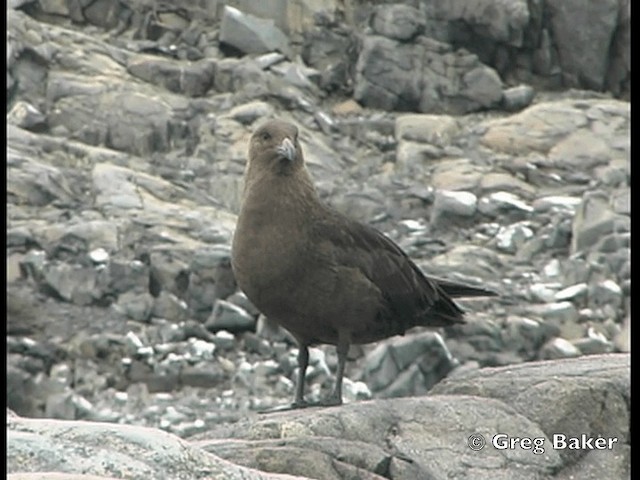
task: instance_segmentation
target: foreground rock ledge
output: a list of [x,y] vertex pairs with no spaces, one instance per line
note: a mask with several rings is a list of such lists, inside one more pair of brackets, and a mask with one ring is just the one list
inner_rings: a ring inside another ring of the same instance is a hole
[[[164,432],[147,428],[97,423],[25,419],[9,414],[7,419],[8,441],[8,470],[12,479],[59,478],[55,476],[34,476],[17,472],[66,472],[84,479],[80,474],[129,479],[234,478],[291,478],[283,473],[303,478],[326,479],[464,479],[570,479],[629,478],[630,450],[629,423],[630,391],[630,355],[610,354],[462,372],[440,383],[429,396],[353,403],[339,407],[302,410],[266,415],[253,415],[236,424],[224,425],[186,441]],[[553,450],[552,439],[554,435],[618,438],[611,450]],[[496,449],[491,442],[496,433],[513,438],[543,439],[543,453],[536,454],[519,443],[512,449]],[[471,434],[481,434],[488,444],[478,452],[468,447]]]
[[[287,412],[262,416],[219,428],[192,438],[192,443],[233,462],[257,469],[301,475],[319,479],[363,478],[368,479],[511,479],[628,478],[630,453],[629,436],[630,358],[628,353],[590,356],[567,360],[535,362],[501,368],[491,368],[462,372],[440,384],[428,396],[359,402],[338,407]],[[553,450],[552,435],[561,433],[569,436],[618,437],[612,450]],[[498,450],[491,445],[491,438],[500,433],[514,437],[543,438],[544,453],[536,455],[529,449]],[[488,444],[480,451],[471,450],[467,443],[471,434],[481,434]]]

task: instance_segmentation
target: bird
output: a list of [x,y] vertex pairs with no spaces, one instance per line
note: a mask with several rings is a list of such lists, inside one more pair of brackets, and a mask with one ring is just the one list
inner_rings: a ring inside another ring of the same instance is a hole
[[[237,284],[259,311],[290,332],[298,344],[298,372],[294,399],[288,408],[302,408],[313,405],[329,406],[342,404],[342,386],[348,350],[352,344],[366,344],[404,333],[415,326],[438,327],[464,323],[462,308],[453,301],[455,297],[496,295],[494,291],[427,276],[395,242],[373,227],[345,216],[321,201],[305,163],[297,126],[287,121],[272,118],[260,125],[250,137],[240,208],[232,241],[231,262]],[[336,346],[338,361],[334,388],[327,398],[314,404],[304,399],[305,376],[309,360],[309,346],[327,344]]]

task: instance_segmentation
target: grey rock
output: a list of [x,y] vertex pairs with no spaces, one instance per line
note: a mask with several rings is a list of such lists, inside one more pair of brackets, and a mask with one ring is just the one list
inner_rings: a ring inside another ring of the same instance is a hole
[[[386,110],[417,111],[427,113],[464,113],[495,105],[500,101],[502,94],[500,79],[494,71],[480,64],[476,56],[462,54],[454,55],[446,45],[421,37],[419,42],[404,44],[379,36],[366,36],[363,41],[363,46],[356,67],[354,98],[365,106]],[[406,75],[409,70],[413,75]]]
[[453,138],[459,133],[460,129],[458,122],[455,118],[447,115],[407,114],[396,117],[395,128],[395,136],[397,141],[406,140],[432,144],[441,147],[450,145]]
[[49,395],[46,402],[45,413],[46,417],[64,420],[73,420],[87,418],[91,416],[93,405],[84,398],[69,390],[65,392]]
[[582,354],[587,355],[610,353],[614,351],[614,344],[601,333],[594,331],[593,329],[589,329],[587,337],[580,339],[573,340],[571,343],[576,347],[577,347]]
[[534,236],[534,232],[526,224],[520,223],[513,224],[506,227],[501,227],[495,238],[497,248],[508,253],[514,253],[528,240]]
[[236,8],[229,6],[224,6],[221,23],[220,38],[220,42],[231,46],[244,53],[262,53],[274,51],[276,50],[284,54],[290,59],[292,56],[288,38],[275,24],[274,20],[260,18],[250,14],[246,14]]
[[[141,480],[151,478],[198,478],[204,470],[210,476],[229,480],[243,478],[251,480],[286,480],[289,476],[261,472],[237,466],[188,443],[171,434],[152,428],[96,422],[74,421],[56,421],[48,419],[29,419],[8,414],[7,469],[11,475],[23,475],[18,472],[56,472],[58,477],[75,478],[87,477],[114,478],[120,476],[123,470],[127,472],[127,476],[133,480]],[[117,464],[113,463],[113,458],[118,458]]]
[[527,2],[523,0],[512,1],[504,0],[477,0],[469,3],[462,0],[454,0],[442,3],[434,2],[435,9],[434,14],[438,19],[446,19],[454,25],[461,25],[479,35],[494,42],[503,43],[517,47],[523,46],[526,28],[530,20],[530,11]]
[[512,350],[521,355],[526,359],[530,360],[535,358],[542,345],[548,340],[552,334],[552,330],[539,322],[529,318],[517,316],[509,316],[506,321],[506,328],[502,333],[502,340],[507,347]]
[[623,293],[621,288],[614,280],[604,280],[589,287],[589,300],[591,305],[595,306],[599,306],[607,304],[617,307],[621,306],[623,299]]
[[234,348],[236,344],[235,336],[231,333],[225,330],[221,330],[216,332],[214,336],[211,340],[214,345],[218,348],[222,350],[230,350]]
[[[622,456],[608,466],[612,468],[607,475],[614,471],[616,476],[627,479],[629,462],[627,458],[628,425],[630,382],[628,371],[630,359],[626,354],[597,355],[556,361],[537,362],[467,373],[441,382],[431,393],[435,395],[479,395],[485,397],[501,399],[520,413],[535,421],[548,436],[561,432],[568,436],[579,436],[584,432],[595,432],[604,437],[614,437],[618,439],[611,452]],[[592,473],[588,467],[594,460],[589,461],[588,457],[592,456],[604,462],[601,452],[588,452],[566,449],[557,452],[563,460],[568,474],[584,468],[584,476],[595,480],[603,472],[598,469]]]
[[608,233],[629,231],[629,226],[628,217],[614,213],[611,209],[608,195],[603,191],[598,190],[586,192],[582,202],[576,213],[573,223],[572,235],[571,252],[575,253],[593,246],[598,240]]
[[532,212],[533,208],[516,195],[512,193],[503,191],[498,191],[481,197],[478,203],[478,210],[482,213],[494,217],[498,216],[502,213],[507,212],[518,212],[524,214]]
[[[538,103],[506,119],[491,120],[487,122],[485,131],[481,138],[481,144],[496,151],[525,156],[531,152],[539,152],[545,154],[559,142],[572,132],[587,125],[587,120],[584,114],[572,100],[553,102],[544,102]],[[546,122],[540,122],[539,118],[546,118]]]
[[111,259],[107,265],[108,273],[110,281],[109,286],[109,291],[118,294],[130,291],[138,293],[144,293],[149,291],[149,267],[139,260],[130,261],[118,259]]
[[524,109],[530,105],[535,95],[535,91],[530,85],[519,85],[519,86],[508,88],[503,91],[502,102],[502,107],[508,111],[516,111]]
[[310,66],[320,72],[319,86],[324,90],[330,92],[336,91],[348,93],[353,90],[353,68],[357,54],[357,42],[355,32],[342,29],[330,29],[319,26],[306,27],[303,32],[304,40],[301,55],[306,65]]
[[547,196],[538,198],[534,201],[532,206],[536,212],[559,211],[566,211],[573,214],[582,201],[580,198],[569,196]]
[[556,302],[570,301],[574,301],[586,297],[589,290],[589,288],[587,284],[583,282],[569,286],[555,293],[554,297]]
[[557,337],[552,339],[540,348],[539,357],[541,360],[547,359],[557,359],[577,357],[581,355],[581,351],[571,342],[562,338]]
[[[622,478],[628,477],[629,445],[629,355],[604,355],[557,361],[527,363],[520,365],[463,372],[442,382],[432,390],[434,394],[419,398],[384,400],[345,405],[339,409],[320,409],[311,417],[307,412],[295,411],[256,420],[244,419],[233,425],[221,426],[200,436],[198,445],[227,459],[255,468],[261,468],[279,458],[279,470],[300,475],[325,472],[326,478],[342,478],[335,472],[336,464],[346,464],[345,468],[359,466],[359,479],[369,473],[378,479],[381,452],[396,451],[396,457],[405,458],[416,468],[407,478],[445,478],[456,472],[464,477],[495,478],[496,467],[510,477],[529,478],[549,478],[564,470],[576,473],[576,461],[589,473],[586,456],[600,457],[601,452],[558,451],[551,448],[551,436],[559,431],[575,437],[586,431],[597,431],[600,436],[618,438],[610,466]],[[467,445],[468,433],[458,448],[454,438],[445,442],[453,451],[445,456],[440,447],[437,453],[428,449],[435,439],[447,439],[451,428],[460,439],[459,427],[469,423],[490,442],[496,431],[515,437],[519,428],[527,429],[532,437],[544,438],[544,455],[532,455],[531,450],[513,449],[504,457],[502,449],[484,448],[482,464]],[[595,480],[603,470],[599,470],[593,475],[586,474],[587,478]],[[589,414],[583,415],[576,411],[577,404]],[[497,411],[506,407],[507,417]],[[484,407],[476,412],[480,398]]]
[[536,283],[529,286],[529,291],[533,299],[539,302],[543,302],[547,303],[552,302],[557,298],[555,296],[557,288],[559,288],[560,284]]
[[[587,6],[575,1],[562,1],[554,0],[549,2],[548,9],[553,34],[557,44],[559,60],[563,70],[565,85],[577,87],[583,85],[596,90],[601,90],[604,85],[608,63],[610,48],[617,25],[619,12],[619,2],[615,0],[608,0],[591,4]],[[571,27],[577,24],[584,24],[586,28],[577,30]],[[599,22],[591,22],[591,18],[598,18]]]
[[127,71],[132,75],[146,81],[163,87],[175,93],[181,93],[190,97],[204,96],[213,84],[213,78],[215,70],[215,64],[209,60],[203,60],[196,62],[181,62],[174,60],[147,55],[140,55],[131,58],[127,65]]
[[424,14],[417,9],[408,5],[398,4],[392,4],[390,5],[382,5],[377,8],[372,19],[372,28],[378,34],[393,39],[403,41],[409,41],[424,31],[425,21]]
[[60,264],[51,264],[46,269],[44,273],[44,280],[45,284],[59,295],[64,300],[80,305],[89,305],[96,301],[100,300],[104,294],[103,286],[105,282],[100,280],[101,275],[105,271],[94,268],[83,267],[78,265]]
[[159,295],[154,300],[152,311],[152,315],[156,317],[164,318],[168,320],[177,322],[185,320],[188,316],[188,307],[186,303],[171,293],[162,290]]
[[27,102],[21,101],[17,101],[11,108],[7,115],[7,122],[9,123],[28,130],[36,130],[44,128],[46,125],[46,119],[45,115],[32,105]]
[[[154,151],[166,151],[171,141],[178,141],[183,135],[180,129],[170,127],[178,122],[175,108],[184,107],[185,101],[178,96],[172,103],[159,99],[153,95],[133,90],[124,92],[115,92],[100,84],[92,91],[88,90],[72,95],[64,93],[65,85],[73,82],[72,78],[62,76],[55,82],[60,84],[62,98],[56,99],[55,106],[49,116],[49,125],[52,130],[68,131],[70,136],[91,145],[105,145],[113,149],[140,155],[147,155]],[[111,104],[113,108],[105,109],[102,104]]]
[[250,315],[242,308],[229,302],[220,299],[215,302],[211,315],[204,325],[207,329],[214,332],[221,330],[227,330],[231,332],[238,332],[247,330],[251,330],[255,328],[255,321],[254,317]]
[[175,252],[166,252],[159,251],[153,252],[149,255],[150,271],[150,291],[158,295],[162,290],[172,293],[177,296],[182,296],[187,289],[189,281],[189,268],[186,262],[182,261]]
[[[9,147],[7,151],[7,177],[9,181],[7,185],[7,193],[18,202],[33,206],[44,206],[56,201],[69,205],[75,204],[76,195],[70,184],[67,176],[57,167],[33,160],[30,156]],[[17,127],[8,124],[7,128],[8,138],[13,131],[21,130]]]
[[374,350],[366,357],[362,377],[373,392],[383,397],[417,395],[425,393],[436,383],[449,373],[457,364],[440,335],[433,332],[426,332],[416,335],[412,335],[405,338],[395,338],[378,344]]
[[281,341],[285,339],[289,336],[288,332],[280,327],[276,322],[263,315],[260,315],[256,323],[256,334],[260,337],[272,341]]
[[22,415],[34,417],[42,416],[42,412],[39,403],[38,396],[38,389],[32,375],[23,369],[14,365],[9,357],[7,361],[6,380],[6,384],[7,392],[6,397],[7,407]]
[[185,366],[180,373],[180,379],[183,385],[187,386],[205,388],[214,388],[220,385],[224,378],[223,372],[218,368],[212,368],[212,365],[208,363],[197,363],[199,364]]
[[431,224],[438,225],[444,223],[449,225],[453,217],[471,217],[476,213],[477,198],[473,193],[467,192],[461,192],[437,190],[435,194],[434,202],[431,212]]
[[109,259],[109,254],[104,248],[100,247],[93,250],[88,253],[89,258],[96,264],[102,264],[106,263]]
[[[463,245],[456,245],[445,253],[433,257],[425,267],[424,271],[434,275],[452,278],[453,271],[463,283],[468,283],[470,279],[489,279],[494,278],[497,271],[501,268],[502,262],[496,253],[490,249],[473,245]],[[461,280],[465,278],[466,276],[467,280]]]
[[296,63],[288,62],[283,62],[270,68],[271,71],[278,74],[286,84],[292,85],[309,91],[315,92],[317,89],[316,85],[319,81],[319,73],[317,70],[300,65]]
[[533,186],[517,177],[508,173],[500,172],[489,172],[482,176],[479,185],[480,189],[480,193],[485,194],[491,192],[499,193],[504,192],[527,199],[531,198],[535,195],[536,190]]
[[231,109],[228,114],[229,116],[240,123],[247,125],[252,123],[258,119],[265,118],[272,116],[275,112],[273,107],[267,103],[262,101],[254,101],[245,104],[239,105]]
[[573,303],[566,301],[552,303],[535,305],[535,304],[524,307],[525,313],[534,318],[539,318],[547,322],[560,328],[561,336],[569,339],[582,337],[583,328],[576,323],[578,319],[578,312]]
[[153,308],[154,298],[148,293],[142,293],[126,292],[118,296],[118,301],[114,304],[114,308],[123,314],[132,319],[145,322],[150,320]]

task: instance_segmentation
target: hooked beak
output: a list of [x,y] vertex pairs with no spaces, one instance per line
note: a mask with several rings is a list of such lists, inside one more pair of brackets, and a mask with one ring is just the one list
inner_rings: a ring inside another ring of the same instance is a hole
[[280,145],[276,149],[277,153],[281,155],[285,158],[292,162],[293,162],[297,154],[295,146],[293,142],[288,138],[284,138]]

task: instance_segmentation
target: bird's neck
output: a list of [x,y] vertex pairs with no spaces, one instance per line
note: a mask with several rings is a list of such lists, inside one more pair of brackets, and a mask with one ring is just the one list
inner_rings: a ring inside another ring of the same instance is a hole
[[320,201],[307,169],[301,169],[290,174],[278,174],[265,170],[257,172],[249,172],[245,180],[243,206],[250,206],[258,211],[252,213],[281,215],[286,214],[291,215],[300,214],[304,215],[308,214],[310,209],[316,208]]

